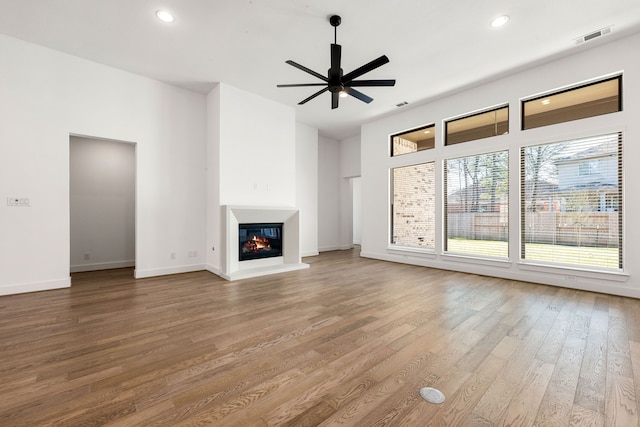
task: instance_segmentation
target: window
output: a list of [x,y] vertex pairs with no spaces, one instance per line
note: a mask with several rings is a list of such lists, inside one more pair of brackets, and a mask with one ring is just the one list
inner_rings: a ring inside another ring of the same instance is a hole
[[599,174],[599,160],[588,160],[579,164],[579,176],[586,176],[595,175]]
[[445,145],[451,145],[474,140],[505,134],[509,133],[509,110],[508,106],[503,106],[498,108],[455,119],[445,122]]
[[445,165],[445,228],[446,232],[445,251],[455,253],[504,258],[508,257],[508,151],[502,151],[480,155],[446,160]]
[[405,132],[397,134],[391,136],[391,156],[395,156],[419,151],[429,149],[433,149],[435,146],[435,124],[430,124],[432,125],[425,126]]
[[622,269],[622,133],[616,133],[607,135],[521,148],[521,185],[522,239],[521,256],[523,260],[547,263],[579,265],[590,268]]
[[522,101],[522,130],[555,124],[604,114],[622,111],[622,99],[621,95],[622,75],[613,78],[553,93]]
[[391,244],[407,247],[431,249],[435,247],[435,166],[434,162],[394,168],[391,175],[392,180],[391,233]]

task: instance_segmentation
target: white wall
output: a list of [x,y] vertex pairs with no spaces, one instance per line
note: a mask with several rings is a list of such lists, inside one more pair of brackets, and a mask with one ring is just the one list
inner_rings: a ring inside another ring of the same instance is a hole
[[[23,292],[70,286],[69,169],[69,134],[91,136],[137,143],[136,170],[136,277],[200,269],[204,267],[205,230],[205,158],[206,100],[205,96],[8,37],[0,34],[0,94],[0,114],[4,121],[0,129],[0,158],[4,160],[0,172],[0,268],[0,294]],[[7,207],[3,200],[13,196],[30,198],[31,206],[25,208]],[[188,258],[188,252],[197,252],[197,256]]]
[[277,103],[225,84],[218,85],[220,93],[220,184],[220,205],[276,206],[294,207],[296,194],[295,141],[295,108]]
[[361,244],[362,215],[362,211],[361,207],[362,203],[361,177],[355,177],[351,178],[352,188],[353,207],[352,211],[353,221],[353,244]]
[[[368,124],[362,127],[362,196],[363,202],[362,255],[368,257],[529,281],[640,297],[640,275],[635,260],[640,252],[640,223],[633,220],[633,213],[640,210],[640,193],[633,191],[633,185],[640,180],[640,170],[635,166],[635,160],[640,158],[640,121],[640,61],[636,50],[640,43],[640,34],[632,36],[592,48],[586,45],[576,49],[576,54],[541,65]],[[508,148],[510,155],[510,194],[518,194],[519,147],[526,145],[566,140],[570,138],[602,134],[611,131],[624,131],[624,202],[625,206],[624,241],[624,274],[602,274],[547,267],[526,266],[518,261],[519,221],[518,197],[513,197],[509,206],[510,220],[509,238],[511,243],[508,262],[486,262],[449,256],[442,253],[442,163],[444,159]],[[436,194],[437,230],[436,251],[432,254],[409,253],[390,249],[388,243],[389,208],[388,204],[389,168],[426,161],[436,161],[436,179],[439,184]],[[520,98],[526,97],[624,70],[623,85],[624,111],[596,117],[524,131],[520,131]],[[442,145],[442,121],[448,118],[503,103],[510,103],[510,134],[446,147]],[[437,141],[436,148],[405,156],[389,157],[389,134],[434,122],[436,123]]]
[[206,162],[207,168],[206,201],[207,205],[206,212],[206,218],[207,230],[206,235],[207,241],[206,245],[207,253],[206,257],[207,267],[210,271],[217,273],[221,272],[222,258],[222,247],[221,243],[222,223],[222,216],[220,200],[220,91],[220,85],[217,85],[207,96],[207,139]]
[[301,256],[313,256],[318,254],[318,129],[302,124],[296,123],[296,206],[300,212],[300,244]]
[[319,223],[318,227],[320,251],[350,249],[354,242],[354,195],[353,178],[360,177],[360,136],[357,135],[338,142],[324,137],[320,137],[319,150]]
[[361,175],[361,148],[360,135],[358,135],[345,139],[340,142],[340,176],[344,178],[356,177]]
[[77,137],[71,136],[70,143],[70,252],[71,272],[135,266],[135,144]]
[[296,126],[294,109],[222,83],[220,83],[207,95],[207,203],[207,268],[214,273],[220,273],[222,258],[222,243],[221,210],[224,205],[255,207],[296,207]]
[[325,251],[341,249],[340,230],[341,179],[340,176],[340,142],[320,136],[318,143],[318,251]]
[[[340,185],[341,202],[340,209],[340,247],[343,249],[351,248],[355,242],[354,217],[355,213],[354,206],[354,182],[354,178],[361,176],[361,156],[360,135],[358,135],[345,139],[340,142],[340,174],[341,178]],[[358,244],[360,239],[358,238]]]

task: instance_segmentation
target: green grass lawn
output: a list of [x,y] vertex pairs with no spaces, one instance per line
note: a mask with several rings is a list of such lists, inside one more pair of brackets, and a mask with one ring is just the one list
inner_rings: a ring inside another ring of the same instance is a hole
[[[594,267],[601,267],[617,269],[618,267],[619,248],[613,248],[565,246],[544,244],[527,243],[525,246],[526,259],[530,261],[552,262],[557,263],[571,264]],[[508,243],[500,241],[488,241],[457,239],[448,239],[448,252],[477,255],[484,255],[508,258]]]

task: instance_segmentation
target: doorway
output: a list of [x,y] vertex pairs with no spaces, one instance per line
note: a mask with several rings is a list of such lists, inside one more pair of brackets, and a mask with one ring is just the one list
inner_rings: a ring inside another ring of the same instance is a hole
[[136,147],[134,143],[71,135],[69,140],[70,168],[70,273],[77,272],[103,270],[135,266],[135,153]]

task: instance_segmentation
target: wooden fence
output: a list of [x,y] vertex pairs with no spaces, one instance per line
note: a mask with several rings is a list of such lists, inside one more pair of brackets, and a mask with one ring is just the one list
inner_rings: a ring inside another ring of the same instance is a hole
[[[533,243],[606,247],[619,247],[619,217],[618,212],[606,212],[572,213],[568,212],[554,213],[547,212],[535,213],[525,213],[526,225],[524,237],[526,243]],[[450,213],[447,217],[448,238],[508,241],[508,218],[506,213]]]

